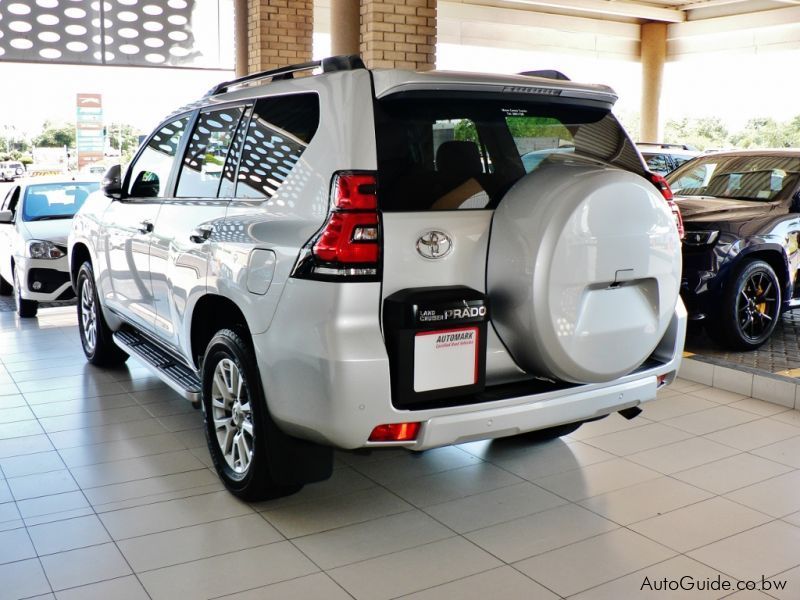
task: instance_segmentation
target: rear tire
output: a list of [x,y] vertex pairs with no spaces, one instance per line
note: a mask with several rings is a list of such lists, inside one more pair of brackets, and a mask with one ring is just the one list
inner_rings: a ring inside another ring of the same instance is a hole
[[78,327],[83,350],[88,362],[94,365],[107,367],[121,365],[128,359],[128,354],[113,342],[113,334],[103,316],[98,297],[93,270],[91,263],[87,261],[81,265],[77,279],[77,305]]
[[12,284],[6,281],[0,275],[0,295],[5,296],[11,295],[14,289]]
[[734,350],[754,350],[764,344],[772,334],[777,324],[781,310],[781,284],[773,269],[767,262],[755,259],[743,263],[723,291],[720,310],[709,322],[707,329],[710,336],[719,344]]
[[18,273],[15,266],[14,273],[15,301],[17,313],[20,318],[31,318],[36,317],[38,310],[38,302],[36,301],[24,299],[21,295],[21,284]]
[[270,462],[277,460],[267,450],[274,450],[283,434],[277,430],[268,413],[254,354],[249,344],[236,332],[230,329],[222,329],[209,341],[202,364],[202,398],[207,442],[214,466],[225,487],[236,496],[251,501],[275,498],[292,494],[302,488],[301,484],[282,484],[275,480]]

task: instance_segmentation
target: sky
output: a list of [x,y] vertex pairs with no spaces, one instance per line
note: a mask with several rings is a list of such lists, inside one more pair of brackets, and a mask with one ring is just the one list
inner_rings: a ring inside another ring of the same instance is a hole
[[[145,134],[166,115],[180,106],[196,99],[216,83],[232,77],[232,71],[120,67],[78,66],[0,62],[0,134],[36,134],[45,120],[73,122],[75,118],[75,94],[80,93],[99,93],[103,95],[105,122],[129,122]],[[770,116],[780,121],[800,114],[800,79],[796,76],[800,50],[756,55],[716,55],[666,64],[662,102],[662,120],[686,117],[720,116],[733,131],[739,128],[751,117]],[[638,62],[602,60],[587,57],[529,52],[519,50],[440,44],[437,48],[438,68],[506,73],[545,68],[558,69],[577,81],[609,84],[619,94],[616,113],[624,115],[639,112],[641,71]],[[314,51],[316,57],[328,55],[330,42],[327,34],[315,34]]]

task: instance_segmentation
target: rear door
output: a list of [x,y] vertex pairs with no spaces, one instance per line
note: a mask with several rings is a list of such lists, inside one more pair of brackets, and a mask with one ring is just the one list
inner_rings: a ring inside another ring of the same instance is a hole
[[236,129],[249,113],[249,108],[241,104],[226,107],[202,110],[195,123],[183,156],[174,194],[163,201],[155,224],[150,252],[150,265],[154,298],[155,315],[154,328],[159,338],[175,348],[181,348],[184,331],[182,327],[187,309],[206,289],[206,281],[211,255],[210,244],[225,234],[222,227],[228,202],[225,191],[219,195],[223,172]]
[[[378,158],[378,197],[381,208],[384,240],[383,299],[402,289],[438,286],[465,286],[486,294],[487,257],[493,214],[506,192],[521,178],[551,161],[565,160],[573,153],[615,163],[641,173],[643,164],[627,138],[619,137],[620,127],[607,110],[559,105],[546,101],[520,101],[501,94],[490,95],[440,91],[434,94],[388,96],[375,102]],[[523,374],[511,358],[492,327],[487,330],[486,383],[491,384],[519,377]],[[623,153],[618,145],[627,144]]]
[[162,201],[168,195],[175,159],[189,121],[189,115],[184,115],[163,125],[148,141],[128,170],[126,178],[126,197],[121,200],[113,200],[103,216],[104,224],[97,254],[104,268],[98,269],[98,273],[107,273],[106,277],[97,282],[108,306],[142,329],[153,332],[156,314],[150,270],[150,248],[154,227]]

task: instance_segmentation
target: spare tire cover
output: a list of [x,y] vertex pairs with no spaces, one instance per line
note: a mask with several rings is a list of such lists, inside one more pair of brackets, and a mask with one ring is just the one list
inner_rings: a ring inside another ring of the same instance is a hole
[[681,248],[676,226],[668,204],[651,183],[634,173],[573,159],[545,165],[518,181],[500,202],[493,219],[487,266],[487,288],[491,301],[492,321],[501,339],[519,366],[528,372],[577,383],[606,382],[630,373],[648,358],[664,335],[672,317],[679,292],[681,269]]

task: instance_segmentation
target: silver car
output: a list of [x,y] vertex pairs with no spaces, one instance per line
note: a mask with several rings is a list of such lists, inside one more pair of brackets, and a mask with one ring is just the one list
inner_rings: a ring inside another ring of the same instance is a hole
[[[186,398],[202,406],[210,452],[221,479],[232,493],[251,499],[286,494],[332,473],[332,449],[403,447],[415,451],[473,440],[518,435],[542,437],[565,435],[583,423],[618,411],[632,419],[678,371],[687,316],[679,298],[681,242],[666,200],[650,181],[640,155],[611,112],[616,96],[610,88],[542,77],[366,69],[357,57],[336,57],[228,81],[163,121],[142,146],[125,173],[114,167],[107,173],[103,193],[91,196],[75,219],[69,241],[69,264],[78,296],[79,331],[86,358],[95,365],[116,365],[134,355]],[[521,157],[535,150],[540,159],[528,174]]]

